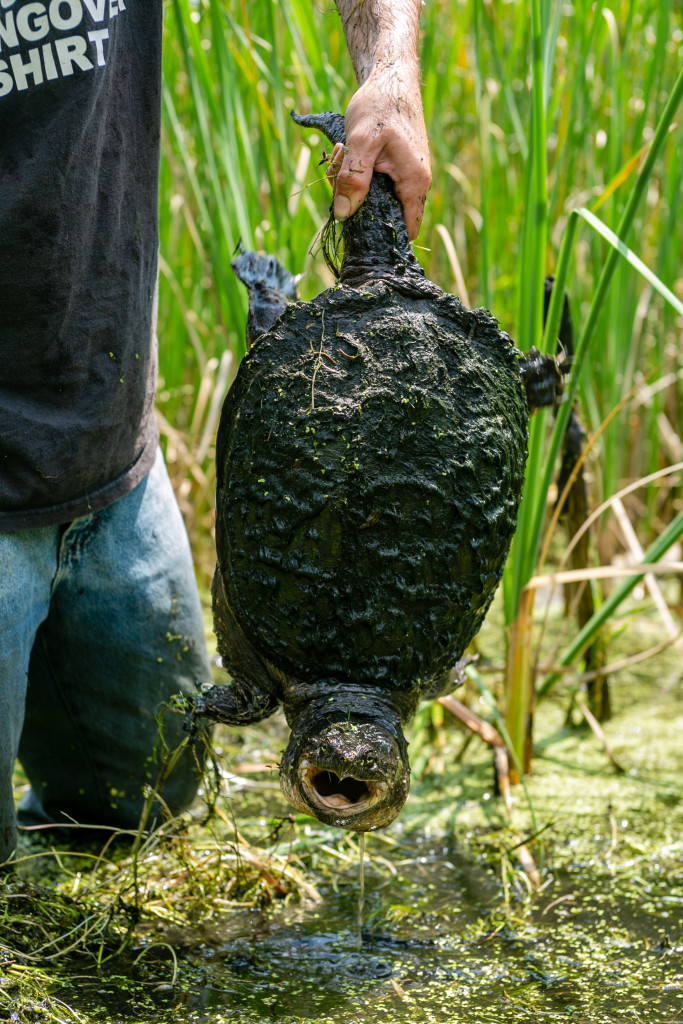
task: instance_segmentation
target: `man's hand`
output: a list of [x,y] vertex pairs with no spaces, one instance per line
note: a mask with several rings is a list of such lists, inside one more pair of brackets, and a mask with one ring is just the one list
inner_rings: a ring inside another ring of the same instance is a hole
[[346,146],[336,145],[328,173],[335,178],[334,217],[343,220],[355,213],[365,199],[374,170],[388,174],[394,181],[397,195],[403,206],[405,220],[411,241],[417,236],[422,219],[427,192],[431,186],[431,172],[427,138],[422,109],[417,48],[420,0],[385,0],[381,3],[369,3],[356,0],[336,0],[360,87],[349,103],[345,120]]

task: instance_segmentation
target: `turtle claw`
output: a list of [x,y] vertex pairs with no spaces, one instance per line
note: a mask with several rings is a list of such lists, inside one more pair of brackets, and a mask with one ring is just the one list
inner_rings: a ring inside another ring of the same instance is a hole
[[234,677],[228,684],[214,686],[194,698],[194,712],[196,716],[231,725],[243,725],[258,722],[272,714],[280,704],[274,695],[255,688],[252,683],[247,687]]

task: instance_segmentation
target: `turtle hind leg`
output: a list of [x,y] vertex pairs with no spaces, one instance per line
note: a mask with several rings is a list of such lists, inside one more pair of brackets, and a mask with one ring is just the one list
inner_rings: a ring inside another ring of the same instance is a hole
[[[587,487],[583,466],[575,469],[582,456],[585,443],[586,432],[575,404],[571,411],[562,443],[562,461],[557,483],[558,503],[562,498],[572,475],[574,480],[566,495],[562,515],[569,539],[574,537],[590,512]],[[604,663],[604,649],[597,639],[584,653],[586,669],[595,676],[588,684],[588,700],[590,708],[601,722],[611,717],[610,698],[607,680],[601,670]],[[548,383],[554,373],[567,374],[574,360],[574,332],[568,296],[566,292],[557,343],[556,372],[547,365],[541,370],[539,360],[535,360],[537,369],[536,382],[539,375]],[[596,611],[591,586],[569,583],[566,589],[566,611],[575,604],[579,628],[583,628]],[[589,534],[585,533],[573,548],[570,558],[569,567],[579,569],[590,565]],[[544,310],[544,324],[548,313],[555,278],[547,277],[545,281]],[[526,378],[527,395],[537,396],[538,386]],[[547,385],[545,391],[549,395]]]
[[278,684],[270,677],[266,668],[248,641],[234,617],[226,596],[220,568],[217,564],[212,585],[212,595],[214,626],[218,642],[218,649],[223,661],[223,666],[232,677],[228,683],[213,687],[195,697],[195,714],[226,724],[243,725],[262,720],[274,712],[280,703]]
[[292,275],[272,256],[267,256],[251,251],[244,251],[240,241],[238,248],[239,255],[231,261],[231,267],[241,282],[247,287],[249,294],[249,308],[246,332],[247,349],[250,349],[255,340],[270,329],[289,303],[298,300],[298,285],[301,275]]

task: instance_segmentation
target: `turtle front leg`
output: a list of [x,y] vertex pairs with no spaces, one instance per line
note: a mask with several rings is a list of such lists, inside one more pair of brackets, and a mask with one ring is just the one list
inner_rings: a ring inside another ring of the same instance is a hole
[[260,721],[273,713],[280,704],[279,686],[270,676],[265,666],[249,643],[235,619],[227,599],[219,566],[216,566],[212,587],[212,600],[214,625],[223,666],[232,678],[228,683],[212,687],[195,698],[195,715],[227,724],[243,725]]
[[[527,393],[527,399],[530,415],[543,405],[557,405],[561,398],[563,378],[570,370],[574,357],[574,331],[568,297],[565,292],[556,356],[543,355],[535,349],[530,350],[521,361],[520,366]],[[562,444],[562,460],[557,483],[558,502],[564,496],[562,514],[569,538],[573,537],[589,515],[587,486],[582,463],[576,470],[583,454],[586,432],[575,404],[571,410]],[[588,686],[589,703],[601,722],[610,717],[609,691],[604,678],[600,674]],[[592,589],[584,585],[570,584],[567,590],[569,608],[573,587],[579,595],[577,611],[578,624],[581,629],[593,615],[595,610]],[[572,568],[582,568],[590,564],[589,537],[587,532],[572,550],[569,563]],[[597,642],[585,651],[586,668],[594,671],[600,668],[602,653]],[[554,284],[552,276],[545,279],[544,309],[544,322],[547,317]],[[572,476],[574,480],[566,495],[564,493]]]
[[[565,293],[556,354],[543,354],[535,348],[530,349],[520,361],[520,367],[526,391],[529,415],[533,414],[543,407],[556,406],[561,400],[564,388],[564,378],[569,371],[574,360],[573,324],[567,295]],[[547,318],[555,279],[549,275],[544,281],[544,325]]]
[[249,294],[249,307],[246,331],[247,351],[258,337],[270,330],[289,303],[298,300],[298,283],[302,275],[292,275],[272,256],[265,256],[255,252],[243,250],[241,239],[238,245],[238,255],[231,263],[231,267],[241,282],[247,287]]
[[244,725],[260,721],[273,713],[279,707],[279,701],[271,695],[255,688],[251,682],[233,677],[228,684],[214,686],[194,697],[194,715],[230,725]]

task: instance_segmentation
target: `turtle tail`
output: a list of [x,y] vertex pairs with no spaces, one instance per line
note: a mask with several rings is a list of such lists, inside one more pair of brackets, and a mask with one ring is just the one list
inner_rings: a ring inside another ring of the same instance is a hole
[[[386,174],[374,171],[367,196],[360,209],[344,222],[339,235],[332,210],[321,234],[321,244],[326,263],[343,284],[360,287],[373,280],[381,280],[395,276],[403,281],[424,282],[425,276],[411,249],[401,203],[396,196],[393,180]],[[299,115],[292,112],[291,116],[298,126],[320,130],[334,144],[346,142],[344,116],[330,112],[308,115]],[[343,241],[343,257],[339,266],[339,243]]]
[[346,143],[345,128],[345,120],[343,115],[332,112],[325,112],[318,114],[301,115],[291,112],[291,117],[299,126],[321,130],[333,144]]

